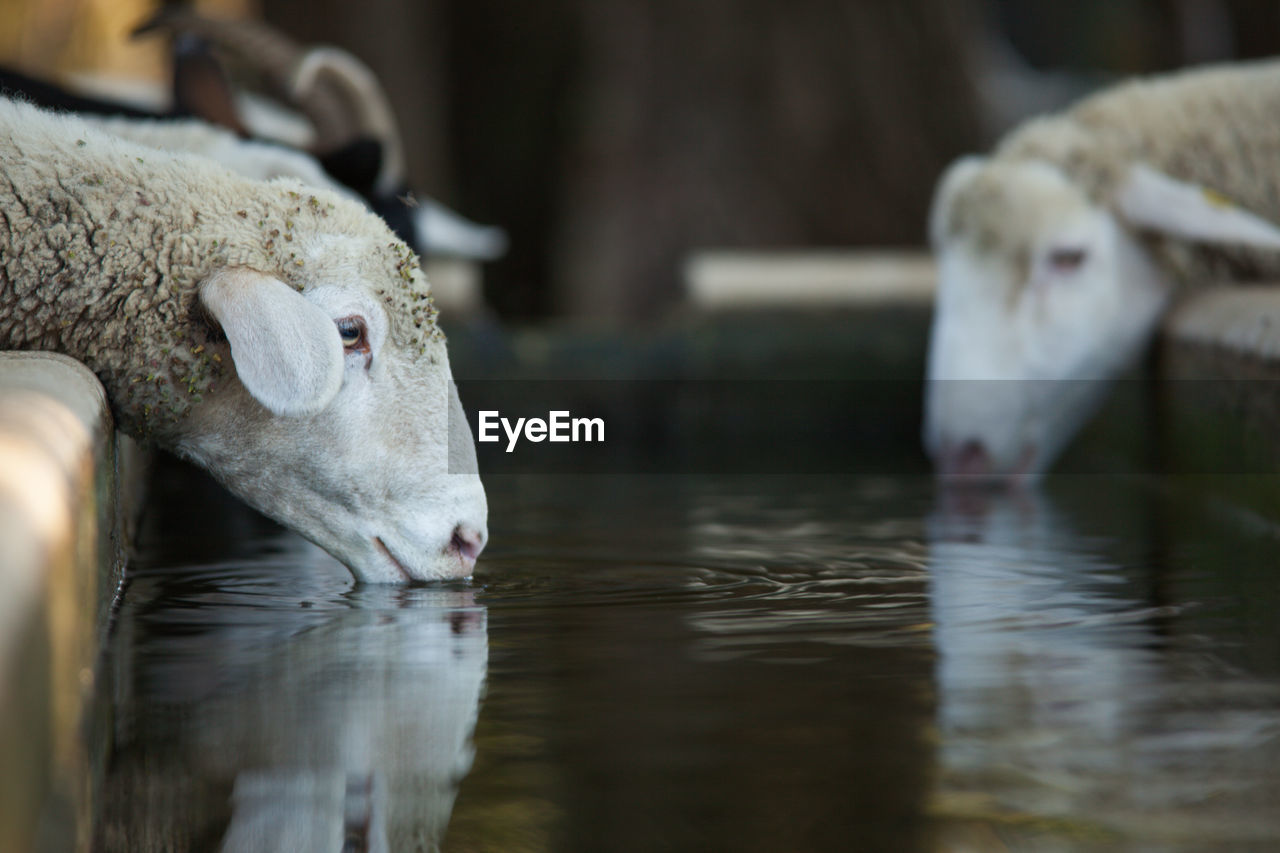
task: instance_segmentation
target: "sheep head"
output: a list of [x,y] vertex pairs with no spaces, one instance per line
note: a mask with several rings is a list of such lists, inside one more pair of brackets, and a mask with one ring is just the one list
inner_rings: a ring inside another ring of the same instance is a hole
[[199,302],[223,333],[235,376],[206,394],[178,426],[177,449],[206,467],[247,502],[299,532],[339,558],[361,581],[397,583],[469,576],[487,537],[485,493],[478,476],[472,437],[451,379],[448,357],[415,260],[398,267],[404,281],[386,281],[386,264],[366,261],[371,252],[364,240],[337,234],[297,234],[298,253],[306,271],[299,284],[251,267],[234,265],[217,270],[198,286]]
[[970,157],[956,162],[941,180],[931,213],[930,236],[939,265],[939,283],[927,365],[924,442],[941,476],[962,475],[1004,480],[1035,479],[1049,466],[1102,399],[1108,382],[1131,365],[1152,337],[1174,284],[1141,233],[1156,234],[1171,241],[1280,248],[1280,229],[1232,205],[1205,188],[1175,180],[1142,164],[1129,167],[1109,200],[1099,204],[1059,167],[1047,161]]
[[0,98],[0,220],[0,347],[63,352],[84,362],[104,383],[118,429],[200,463],[246,501],[332,552],[362,580],[398,582],[468,576],[486,539],[487,508],[468,427],[450,381],[449,360],[418,258],[378,218],[351,200],[289,180],[250,181],[208,159],[141,146],[96,130],[84,122]]

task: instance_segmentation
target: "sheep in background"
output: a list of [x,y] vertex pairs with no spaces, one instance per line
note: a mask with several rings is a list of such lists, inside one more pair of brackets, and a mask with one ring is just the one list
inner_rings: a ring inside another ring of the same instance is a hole
[[[316,159],[305,153],[274,143],[241,138],[231,131],[196,119],[143,119],[123,117],[84,116],[86,121],[113,135],[148,146],[176,152],[186,152],[208,157],[247,177],[260,180],[282,177],[294,178],[312,187],[331,190],[368,204],[371,200],[332,177]],[[401,228],[394,228],[395,217],[383,218],[416,251],[421,248],[431,254],[482,260],[496,260],[506,251],[506,235],[500,227],[476,225],[433,199],[413,200],[411,206],[397,197],[394,204],[402,206],[406,218]],[[376,205],[369,204],[375,213],[380,211]]]
[[193,460],[210,471],[242,499],[330,551],[362,580],[395,582],[469,575],[485,542],[487,509],[465,416],[451,384],[447,351],[417,258],[379,219],[345,198],[290,181],[256,182],[237,177],[210,160],[138,146],[97,131],[82,121],[0,99],[0,348],[59,351],[86,363],[105,385],[119,429]]
[[941,474],[1023,479],[1041,475],[1102,398],[1106,383],[1133,364],[1148,343],[1171,298],[1181,290],[1213,283],[1280,279],[1280,184],[1280,62],[1263,62],[1192,71],[1130,83],[1088,98],[1064,114],[1033,120],[1006,138],[991,156],[961,158],[942,177],[931,211],[930,236],[939,264],[939,284],[928,358],[924,441]]
[[[430,198],[416,199],[407,184],[401,139],[389,101],[373,73],[353,55],[333,47],[303,48],[275,30],[253,22],[204,19],[181,7],[166,7],[138,32],[166,31],[175,37],[174,105],[167,111],[73,92],[12,70],[0,69],[0,91],[38,105],[93,117],[112,133],[153,147],[203,154],[255,180],[289,175],[317,187],[342,190],[359,197],[418,253],[492,261],[506,252],[507,236],[501,228],[476,224]],[[263,130],[261,102],[239,100],[205,44],[206,38],[263,77],[273,96],[303,114],[271,110],[272,121]]]
[[316,133],[308,148],[330,175],[354,190],[408,242],[424,254],[452,254],[492,261],[506,252],[506,234],[499,228],[477,226],[432,200],[415,201],[407,181],[403,142],[389,98],[371,69],[349,52],[332,46],[304,47],[270,26],[247,20],[222,20],[199,16],[186,7],[169,5],[137,32],[169,32],[180,45],[184,40],[199,39],[251,69],[277,101],[297,107],[306,117]]
[[276,178],[292,178],[312,187],[329,190],[363,203],[363,198],[355,191],[329,176],[318,162],[308,154],[274,143],[242,138],[230,130],[196,119],[167,119],[90,115],[79,116],[83,121],[111,135],[145,146],[180,153],[196,154],[213,160],[239,174],[255,180],[270,180]]

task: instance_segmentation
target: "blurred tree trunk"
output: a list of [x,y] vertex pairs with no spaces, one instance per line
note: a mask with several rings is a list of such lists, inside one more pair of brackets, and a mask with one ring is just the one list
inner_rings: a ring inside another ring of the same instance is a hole
[[447,198],[453,189],[446,119],[449,82],[447,75],[447,35],[441,19],[443,10],[440,0],[367,0],[358,4],[339,0],[261,0],[263,20],[304,43],[325,43],[345,48],[362,60],[375,72],[387,91],[406,142],[405,155],[411,185],[429,195]]
[[578,136],[568,150],[565,212],[555,248],[559,305],[570,314],[618,319],[651,316],[678,297],[680,263],[689,250],[709,246],[767,247],[866,244],[920,244],[934,180],[954,155],[980,147],[982,138],[968,52],[974,43],[978,9],[972,0],[896,0],[892,3],[839,0],[700,0],[582,0],[578,5],[585,40]]

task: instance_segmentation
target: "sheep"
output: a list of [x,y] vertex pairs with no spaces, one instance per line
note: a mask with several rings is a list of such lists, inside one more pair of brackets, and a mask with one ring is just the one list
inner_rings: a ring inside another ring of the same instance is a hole
[[1032,120],[1006,137],[991,155],[960,158],[940,179],[930,214],[929,236],[938,261],[939,282],[927,364],[923,440],[941,475],[969,475],[1023,482],[1039,478],[1102,399],[1107,382],[1136,362],[1174,296],[1209,283],[1280,278],[1280,144],[1280,63],[1272,61],[1207,68],[1130,82],[1087,98],[1065,113]]
[[[416,199],[404,176],[402,144],[389,103],[371,71],[352,55],[333,47],[305,50],[274,30],[248,22],[211,21],[176,7],[168,7],[139,31],[168,30],[175,33],[175,104],[168,110],[150,110],[116,99],[86,96],[12,70],[0,68],[0,91],[45,107],[78,113],[116,135],[166,150],[189,151],[211,157],[246,176],[261,179],[289,175],[315,186],[352,193],[363,199],[417,253],[492,261],[506,252],[507,236],[501,228],[476,224],[430,198]],[[242,121],[229,83],[191,31],[214,37],[243,59],[264,64],[261,72],[290,104],[303,110],[315,126],[308,140],[309,153],[270,138],[248,138],[256,123]],[[355,110],[353,103],[372,105]],[[306,86],[295,81],[302,74]],[[196,72],[183,73],[194,64]]]
[[[240,138],[230,131],[196,119],[146,119],[86,116],[86,120],[111,134],[153,147],[173,151],[194,153],[211,158],[248,177],[262,180],[280,177],[292,177],[310,186],[327,189],[363,201],[378,213],[379,207],[350,187],[335,180],[315,158],[303,152],[269,142]],[[506,251],[507,238],[502,228],[477,224],[431,198],[417,199],[407,195],[408,202],[397,196],[395,203],[402,206],[407,216],[407,227],[394,229],[411,247],[431,254],[494,261]],[[384,216],[391,226],[397,219]]]
[[[270,142],[241,138],[227,129],[211,125],[199,119],[166,119],[87,115],[83,119],[108,133],[148,146],[176,152],[189,152],[210,158],[247,177],[264,180],[280,177],[292,177],[312,187],[322,188],[363,201],[377,212],[378,208],[369,199],[333,178],[315,158],[303,152]],[[505,252],[507,237],[500,227],[478,225],[432,199],[412,200],[410,205],[397,197],[395,204],[403,206],[408,218],[406,227],[393,229],[416,251],[424,246],[433,255],[443,255],[481,260],[495,260]],[[384,217],[390,226],[397,220],[393,217]]]
[[[1052,819],[1085,814],[1098,832],[1146,833],[1169,822],[1211,829],[1188,849],[1232,848],[1220,842],[1226,814],[1255,814],[1254,837],[1276,838],[1280,828],[1276,810],[1249,807],[1280,756],[1280,741],[1270,735],[1280,724],[1275,704],[1248,699],[1274,684],[1168,638],[1167,615],[1204,592],[1149,592],[1138,582],[1142,566],[1183,567],[1198,557],[1170,557],[1168,543],[1185,541],[1168,518],[1152,525],[1152,500],[1137,490],[1106,501],[1103,513],[1095,501],[1056,503],[1053,496],[1032,491],[945,491],[926,524],[930,635],[937,662],[933,671],[937,786],[943,798],[981,788],[983,814],[1001,813]],[[1224,641],[1207,627],[1199,648]],[[1210,709],[1190,697],[1213,697]],[[1191,790],[1213,791],[1213,796],[1186,796]]]
[[208,159],[144,147],[102,133],[74,117],[49,113],[15,101],[0,102],[0,348],[58,351],[83,361],[103,381],[119,429],[206,468],[243,500],[331,552],[361,581],[397,582],[468,576],[487,538],[487,507],[468,427],[451,380],[447,350],[417,258],[375,215],[343,197],[291,181],[257,182],[238,177]]
[[389,98],[371,69],[354,55],[334,46],[304,47],[276,29],[250,20],[225,20],[203,17],[184,6],[168,5],[134,32],[138,34],[168,32],[179,47],[193,39],[208,43],[233,60],[249,67],[273,96],[303,112],[316,132],[309,148],[327,172],[362,195],[373,210],[386,219],[402,238],[424,254],[441,253],[492,261],[506,253],[507,237],[501,228],[474,224],[429,198],[417,203],[408,185],[403,142]]
[[168,119],[81,115],[83,121],[110,135],[152,148],[195,154],[214,160],[237,173],[256,180],[270,180],[276,178],[292,178],[312,187],[328,190],[361,202],[359,194],[331,177],[314,158],[303,152],[273,143],[241,138],[229,130],[209,124],[199,119]]
[[[134,853],[185,850],[175,826],[219,826],[222,840],[198,846],[219,851],[439,850],[461,783],[474,762],[473,735],[484,690],[488,657],[487,613],[475,601],[475,590],[443,587],[412,591],[372,588],[336,596],[328,582],[308,582],[289,565],[270,585],[271,607],[264,621],[261,585],[249,592],[220,583],[179,596],[134,597],[121,618],[130,629],[121,633],[116,652],[134,663],[129,677],[114,684],[114,714],[123,724],[111,741],[102,812],[102,828]],[[182,796],[194,778],[203,788],[223,791],[223,798]],[[138,809],[137,799],[157,790],[167,792]],[[314,601],[315,608],[283,607],[285,601]]]

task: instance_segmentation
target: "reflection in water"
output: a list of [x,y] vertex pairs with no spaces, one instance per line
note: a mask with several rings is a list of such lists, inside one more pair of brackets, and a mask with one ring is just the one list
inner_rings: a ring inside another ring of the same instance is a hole
[[944,495],[929,525],[942,778],[939,808],[946,816],[985,820],[1017,849],[1100,849],[1153,849],[1131,840],[1161,841],[1159,849],[1214,850],[1219,843],[1276,840],[1280,818],[1274,809],[1280,774],[1280,717],[1275,686],[1236,673],[1204,650],[1205,639],[1182,630],[1185,603],[1155,601],[1113,556],[1114,542],[1080,535],[1044,495],[962,492]]
[[[653,477],[625,478],[505,478],[490,492],[499,529],[482,578],[493,643],[489,685],[477,734],[477,766],[462,787],[447,841],[457,850],[542,851],[902,851],[928,850],[929,825],[920,819],[932,779],[932,669],[920,509],[928,506],[928,482],[914,493],[892,483],[829,477]],[[878,501],[892,494],[895,507],[911,506],[913,516],[889,525]]]
[[266,557],[160,572],[143,571],[133,579],[118,617],[106,663],[112,729],[95,850],[220,850],[229,853],[318,850],[389,851],[432,849],[445,832],[459,783],[472,765],[471,735],[476,722],[488,658],[486,615],[470,587],[394,589],[351,587],[343,570],[318,550],[282,532]]
[[1083,494],[935,497],[931,479],[849,477],[501,477],[488,484],[495,531],[474,585],[400,590],[356,587],[330,558],[241,509],[190,501],[205,481],[185,475],[170,488],[160,481],[153,524],[120,611],[101,672],[92,748],[105,758],[94,844],[99,851],[417,850],[484,851],[894,851],[1184,851],[1273,849],[1280,836],[1280,633],[1276,623],[1275,538],[1211,518],[1199,501],[1091,481]]

